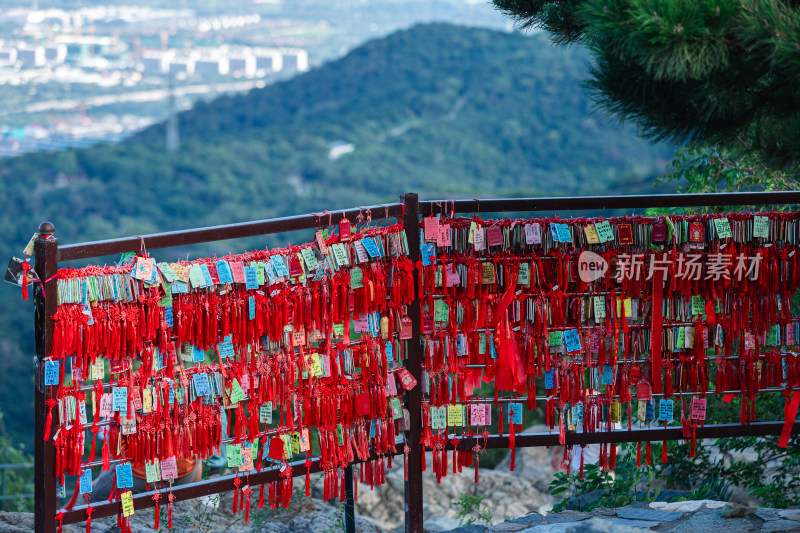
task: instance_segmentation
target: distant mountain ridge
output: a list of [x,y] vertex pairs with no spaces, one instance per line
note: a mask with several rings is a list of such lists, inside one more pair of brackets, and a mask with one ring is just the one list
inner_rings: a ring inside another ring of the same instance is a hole
[[[416,191],[425,199],[438,198],[616,193],[651,191],[652,176],[663,168],[669,150],[638,138],[632,131],[594,115],[579,86],[588,69],[588,55],[580,48],[553,48],[542,34],[529,36],[439,24],[417,26],[365,44],[338,60],[297,77],[244,95],[203,103],[179,116],[182,150],[171,155],[164,150],[164,125],[155,126],[120,144],[54,154],[32,154],[0,162],[0,194],[5,208],[0,215],[6,234],[1,257],[18,254],[42,220],[52,220],[63,243],[344,208],[396,200],[400,192]],[[6,414],[3,423],[14,437],[32,443],[32,384],[29,358],[33,351],[32,305],[19,303],[19,292],[6,288],[0,307],[6,329],[0,348],[7,370],[6,387],[0,388],[0,407]],[[333,144],[352,144],[353,151],[332,158]],[[203,248],[203,253],[225,252],[227,244]],[[156,251],[155,256],[174,259],[173,251]]]

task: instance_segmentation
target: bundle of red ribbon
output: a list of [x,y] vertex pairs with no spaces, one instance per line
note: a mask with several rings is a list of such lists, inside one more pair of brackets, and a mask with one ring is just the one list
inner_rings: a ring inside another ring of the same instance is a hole
[[[422,386],[429,399],[423,409],[423,444],[434,452],[434,470],[438,479],[447,473],[446,445],[478,432],[489,424],[485,403],[474,395],[481,383],[492,383],[500,410],[499,433],[508,422],[513,470],[515,433],[521,429],[523,402],[529,410],[537,406],[537,385],[546,389],[543,405],[550,428],[558,424],[562,444],[567,431],[609,431],[623,419],[621,405],[627,404],[627,428],[632,428],[632,399],[638,399],[637,420],[642,424],[672,422],[676,393],[687,438],[705,418],[706,393],[736,390],[742,399],[741,422],[753,421],[756,393],[766,387],[782,388],[786,395],[800,384],[800,360],[785,347],[800,344],[800,324],[791,311],[791,299],[800,284],[797,213],[740,213],[717,215],[561,219],[557,217],[495,220],[430,216],[421,221],[420,297],[423,303],[424,367]],[[481,446],[455,456],[454,469],[472,463]],[[613,469],[615,448],[601,447],[600,467]],[[793,413],[786,414],[789,428],[795,419]],[[501,414],[508,401],[507,416]]]
[[[220,454],[222,444],[227,446],[228,466],[245,475],[269,462],[284,465],[280,479],[269,487],[269,505],[287,506],[292,492],[291,468],[285,467],[295,452],[311,457],[311,427],[317,429],[321,465],[328,486],[334,486],[340,469],[355,460],[369,461],[370,483],[383,483],[384,455],[395,453],[396,435],[407,423],[400,397],[406,382],[399,372],[410,334],[406,307],[413,298],[413,273],[402,223],[343,235],[319,231],[314,244],[190,262],[158,263],[143,252],[123,266],[59,270],[54,340],[42,370],[51,395],[46,439],[52,437],[56,450],[56,475],[63,481],[65,474],[80,476],[95,465],[109,471],[113,462],[144,469],[154,487],[173,478],[164,467],[176,460]],[[237,478],[234,509],[249,504],[251,488]],[[98,432],[104,436],[100,460],[95,461]],[[119,497],[123,489],[116,481],[110,497]],[[91,490],[81,481],[74,494]],[[223,428],[221,411],[227,412],[228,425]],[[258,506],[265,502],[262,485]],[[85,440],[90,429],[91,451]],[[106,362],[111,379],[106,381]]]

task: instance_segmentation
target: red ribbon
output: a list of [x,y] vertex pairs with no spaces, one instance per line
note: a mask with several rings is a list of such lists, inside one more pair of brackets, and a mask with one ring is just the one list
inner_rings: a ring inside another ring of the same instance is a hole
[[23,261],[21,265],[22,271],[22,295],[23,299],[28,300],[28,277],[27,275],[28,271],[32,269],[31,265],[27,261]]
[[161,493],[157,492],[151,497],[155,503],[154,516],[154,525],[153,530],[159,530],[160,514],[159,500],[161,497]]
[[654,268],[653,280],[652,304],[651,339],[652,369],[651,374],[652,392],[657,393],[662,393],[662,353],[663,331],[663,271]]
[[786,448],[794,425],[798,409],[800,406],[800,391],[796,390],[792,392],[791,400],[787,404],[785,408],[785,420],[778,443],[780,447]]
[[88,505],[86,509],[87,518],[86,523],[86,533],[91,533],[91,524],[92,514],[94,510],[93,506]]

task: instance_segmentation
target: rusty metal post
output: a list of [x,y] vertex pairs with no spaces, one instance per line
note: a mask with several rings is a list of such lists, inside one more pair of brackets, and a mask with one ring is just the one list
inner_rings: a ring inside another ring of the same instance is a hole
[[[410,450],[407,456],[408,479],[405,483],[405,533],[423,533],[423,501],[422,456],[423,450],[420,443],[422,426],[421,417],[422,396],[421,391],[421,316],[420,301],[418,297],[418,276],[414,276],[414,300],[408,305],[408,314],[412,324],[412,337],[408,343],[406,367],[418,382],[417,386],[407,393],[407,404],[410,417],[410,428],[407,432],[407,445]],[[420,260],[419,211],[419,202],[417,193],[408,193],[403,196],[405,207],[404,222],[409,249],[409,259],[415,264]]]
[[[45,358],[50,350],[53,336],[54,326],[52,318],[57,308],[57,281],[53,279],[58,267],[58,242],[54,234],[54,226],[48,222],[43,222],[38,228],[39,236],[34,243],[35,261],[35,269],[42,283],[34,283],[36,353],[35,360],[35,491],[35,533],[54,533],[56,529],[57,500],[55,470],[55,449],[51,439],[45,440],[44,430],[48,409],[43,374],[41,370]],[[57,424],[56,414],[54,414],[53,427]]]

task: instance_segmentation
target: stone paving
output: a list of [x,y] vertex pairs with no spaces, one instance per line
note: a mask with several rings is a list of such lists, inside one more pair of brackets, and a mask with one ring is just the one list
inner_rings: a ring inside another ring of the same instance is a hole
[[647,531],[670,533],[745,533],[800,532],[800,509],[781,510],[761,507],[747,507],[714,500],[671,502],[654,502],[648,505],[641,503],[615,509],[599,509],[589,512],[566,511],[544,515],[533,513],[490,526],[474,524],[453,529],[443,533],[640,533]]

